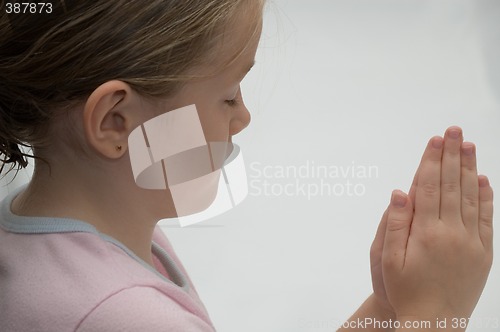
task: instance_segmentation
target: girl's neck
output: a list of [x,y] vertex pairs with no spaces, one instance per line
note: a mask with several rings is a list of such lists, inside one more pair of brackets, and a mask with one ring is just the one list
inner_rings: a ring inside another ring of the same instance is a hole
[[[15,198],[11,207],[13,213],[19,215],[69,218],[84,221],[94,226],[98,231],[114,238],[126,246],[139,257],[149,264],[153,265],[151,249],[152,236],[157,221],[162,218],[155,215],[154,210],[148,207],[148,202],[143,191],[138,188],[133,181],[121,181],[103,173],[90,174],[79,167],[73,168],[59,167],[55,165],[51,165],[50,173],[40,167],[36,167],[33,177],[26,190]],[[64,171],[71,168],[71,173]]]

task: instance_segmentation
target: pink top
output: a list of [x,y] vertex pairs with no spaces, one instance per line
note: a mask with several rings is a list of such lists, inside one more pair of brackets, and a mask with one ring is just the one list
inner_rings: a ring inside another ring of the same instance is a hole
[[163,331],[202,332],[215,331],[208,315],[186,272],[161,229],[156,228],[152,245],[156,269],[152,268],[115,239],[100,233],[90,224],[74,219],[15,216],[10,210],[11,201],[17,193],[12,193],[0,204],[0,330],[20,332],[69,331],[104,331],[108,332],[129,331]]

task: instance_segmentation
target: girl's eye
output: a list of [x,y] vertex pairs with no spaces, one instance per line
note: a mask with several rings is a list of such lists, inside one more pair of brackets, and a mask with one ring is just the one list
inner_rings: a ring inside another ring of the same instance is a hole
[[225,102],[228,106],[233,107],[237,106],[238,102],[236,98],[235,99],[227,100]]
[[238,86],[238,90],[234,96],[233,99],[225,100],[225,103],[230,107],[237,107],[239,106],[241,101],[242,101],[241,92],[240,88]]

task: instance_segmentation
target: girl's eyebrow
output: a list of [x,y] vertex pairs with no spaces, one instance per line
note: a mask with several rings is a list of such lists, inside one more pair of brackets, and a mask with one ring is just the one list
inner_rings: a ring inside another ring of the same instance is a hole
[[256,62],[257,61],[253,60],[252,61],[248,66],[244,67],[240,76],[240,80],[242,80],[251,69],[252,69]]
[[246,68],[248,68],[246,72],[245,73],[245,74],[249,72],[254,66],[256,62],[255,60],[256,59],[252,60],[251,64]]

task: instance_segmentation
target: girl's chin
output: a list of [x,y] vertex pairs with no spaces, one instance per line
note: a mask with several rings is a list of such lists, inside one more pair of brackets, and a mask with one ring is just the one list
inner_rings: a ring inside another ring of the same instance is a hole
[[202,212],[211,206],[217,196],[221,171],[219,170],[196,179],[175,185],[166,190],[152,190],[144,189],[144,198],[152,200],[153,204],[150,205],[155,211],[154,215],[159,219],[157,220],[182,217]]

